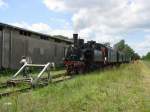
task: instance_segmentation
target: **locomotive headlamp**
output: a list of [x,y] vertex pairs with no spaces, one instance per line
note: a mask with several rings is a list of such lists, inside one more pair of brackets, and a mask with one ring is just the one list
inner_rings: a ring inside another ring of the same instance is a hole
[[85,59],[82,57],[79,59],[82,61]]

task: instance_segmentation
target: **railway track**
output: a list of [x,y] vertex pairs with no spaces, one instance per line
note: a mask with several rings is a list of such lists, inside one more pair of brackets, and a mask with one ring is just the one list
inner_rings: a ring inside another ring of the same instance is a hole
[[12,94],[23,92],[27,92],[26,91],[31,89],[31,87],[27,87],[27,88],[20,89],[13,91],[0,93],[0,98],[4,97],[9,96]]
[[[0,99],[4,97],[10,96],[10,95],[18,93],[28,92],[30,90],[34,89],[31,84],[27,83],[31,86],[29,87],[27,87],[19,89],[6,92],[0,92]],[[24,79],[22,80],[15,80],[12,82],[11,83],[8,81],[5,83],[0,83],[0,90],[4,89],[17,87],[19,83],[20,84],[22,82],[28,82],[28,79]],[[54,84],[55,83],[59,83],[59,82],[73,78],[75,76],[70,76],[66,75],[66,73],[61,74],[63,73],[52,76],[52,81],[50,82]],[[47,81],[47,78],[42,78],[40,79],[46,83],[40,83],[38,84],[38,88],[41,88],[46,86],[49,84],[45,81]]]
[[[5,83],[0,83],[0,90],[4,91],[2,90],[4,89],[11,88],[12,90],[13,91],[8,91],[0,92],[0,98],[6,97],[12,95],[12,94],[21,93],[28,92],[30,90],[34,89],[31,85],[32,84],[28,84],[30,85],[29,87],[25,87],[20,89],[13,90],[14,87],[17,87],[18,83],[19,84],[21,83],[16,82],[16,84],[14,83],[10,84],[12,83],[8,83],[9,81]],[[67,76],[64,74],[60,74],[56,76],[53,76],[52,79],[52,83],[51,81],[52,85],[54,83],[58,83],[65,80],[71,79],[71,76]],[[39,83],[37,87],[40,88],[44,87],[48,85],[48,83]],[[44,80],[46,80],[46,78],[41,79]]]
[[0,83],[0,89],[5,88],[7,87],[7,83]]

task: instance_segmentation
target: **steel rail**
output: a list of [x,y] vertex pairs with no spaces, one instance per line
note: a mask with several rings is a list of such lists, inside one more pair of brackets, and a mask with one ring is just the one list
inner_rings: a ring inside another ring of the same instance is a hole
[[[21,89],[11,91],[7,92],[4,92],[0,93],[0,98],[9,96],[16,93],[21,93],[26,92],[32,89],[35,89],[31,86],[29,87],[28,87]],[[52,81],[53,79],[52,84],[61,82],[67,80],[71,79],[71,76],[65,76],[63,73],[61,77],[57,77],[52,79]],[[38,88],[44,87],[50,84],[46,83],[43,83],[39,85],[38,84]],[[10,86],[5,86],[8,87]],[[46,80],[45,78],[44,80]]]

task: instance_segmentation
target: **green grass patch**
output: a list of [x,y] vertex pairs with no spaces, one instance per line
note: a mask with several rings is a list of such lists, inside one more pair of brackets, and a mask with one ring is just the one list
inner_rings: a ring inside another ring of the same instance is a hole
[[98,71],[84,75],[80,75],[70,80],[55,84],[51,84],[45,88],[39,89],[34,90],[27,93],[21,94],[17,94],[0,100],[0,111],[5,112],[149,112],[150,110],[149,102],[148,98],[150,98],[150,94],[148,94],[149,90],[144,88],[144,86],[147,86],[142,83],[145,79],[143,74],[144,74],[143,70],[145,70],[145,63],[139,62],[140,63],[126,65],[122,65],[118,68],[115,67],[110,69],[106,69],[103,71]]

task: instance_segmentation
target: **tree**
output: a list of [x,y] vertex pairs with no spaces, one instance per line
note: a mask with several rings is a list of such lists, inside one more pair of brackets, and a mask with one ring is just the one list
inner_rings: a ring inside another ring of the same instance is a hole
[[134,60],[139,60],[140,58],[139,54],[138,53],[134,53]]
[[114,49],[118,50],[119,51],[123,51],[123,50],[125,46],[125,42],[126,41],[122,40],[121,41],[117,43],[114,45]]
[[140,56],[136,53],[135,52],[127,43],[126,45],[124,40],[121,40],[121,41],[117,43],[114,45],[114,49],[119,50],[117,51],[123,52],[129,56],[130,56],[132,60],[135,60],[140,58]]
[[124,49],[122,51],[129,56],[132,57],[134,56],[134,51],[131,47],[126,44],[125,43]]
[[150,60],[150,52],[149,52],[144,56],[141,58],[145,60]]

